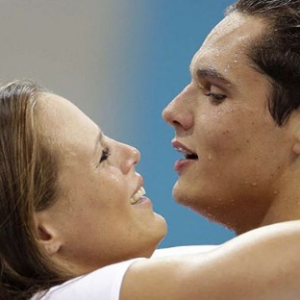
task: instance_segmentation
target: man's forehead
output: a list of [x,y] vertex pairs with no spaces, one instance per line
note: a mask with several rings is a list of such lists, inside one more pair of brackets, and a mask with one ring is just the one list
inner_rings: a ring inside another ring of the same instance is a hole
[[225,17],[212,29],[210,33],[207,37],[206,41],[219,39],[226,35],[234,33],[237,29],[242,28],[246,23],[247,25],[249,17],[245,15],[240,13],[235,12]]
[[211,32],[208,36],[199,50],[194,56],[192,60],[190,68],[193,69],[196,62],[200,59],[204,61],[208,58],[222,56],[226,55],[230,57],[231,56],[233,57],[245,52],[245,47],[248,46],[250,41],[261,34],[265,28],[265,26],[261,20],[256,18],[239,13],[234,12],[229,15],[222,20]]

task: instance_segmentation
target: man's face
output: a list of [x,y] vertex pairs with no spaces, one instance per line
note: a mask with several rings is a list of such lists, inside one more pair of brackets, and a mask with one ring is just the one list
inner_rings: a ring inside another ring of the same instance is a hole
[[232,13],[221,22],[212,32],[192,60],[190,68],[192,77],[191,82],[164,110],[163,117],[168,123],[174,127],[176,135],[173,142],[174,147],[185,154],[185,158],[175,163],[175,167],[179,175],[173,191],[174,198],[181,204],[189,206],[205,216],[233,229],[237,232],[243,232],[261,224],[270,206],[275,200],[278,194],[285,167],[291,156],[292,138],[288,131],[289,123],[280,128],[272,118],[268,109],[268,97],[271,85],[267,78],[254,69],[250,59],[246,54],[246,50],[255,38],[259,38],[265,29],[263,22],[259,19],[236,13]]

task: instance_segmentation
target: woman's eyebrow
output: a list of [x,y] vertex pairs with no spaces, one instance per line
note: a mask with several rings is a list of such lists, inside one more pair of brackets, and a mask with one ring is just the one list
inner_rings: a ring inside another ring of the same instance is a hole
[[96,152],[100,145],[102,141],[103,137],[103,133],[99,128],[99,132],[96,139],[95,144],[95,148],[94,146],[95,152]]

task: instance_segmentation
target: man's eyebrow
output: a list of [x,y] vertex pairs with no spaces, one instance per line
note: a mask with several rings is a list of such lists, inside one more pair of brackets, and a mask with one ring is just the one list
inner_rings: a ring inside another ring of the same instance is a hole
[[199,68],[201,69],[197,69],[196,73],[199,79],[200,78],[205,78],[214,79],[221,82],[226,85],[228,85],[234,87],[235,85],[230,81],[222,74],[215,69],[213,68]]

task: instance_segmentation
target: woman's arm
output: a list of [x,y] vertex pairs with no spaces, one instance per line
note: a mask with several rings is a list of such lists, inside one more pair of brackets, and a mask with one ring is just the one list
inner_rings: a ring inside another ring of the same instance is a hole
[[300,300],[300,221],[292,221],[264,227],[247,233],[236,238],[214,250],[205,254],[158,259],[135,262],[126,273],[121,290],[121,300],[167,300],[198,299],[213,300],[217,299],[244,300]]

